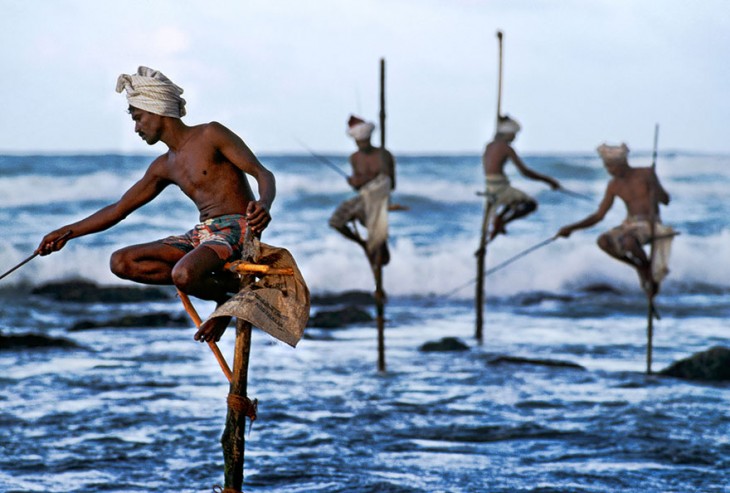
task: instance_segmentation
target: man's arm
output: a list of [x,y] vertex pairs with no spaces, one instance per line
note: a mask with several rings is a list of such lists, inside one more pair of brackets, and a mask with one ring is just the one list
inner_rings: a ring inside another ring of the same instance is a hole
[[538,173],[525,165],[524,163],[511,146],[509,146],[508,154],[510,158],[522,175],[532,179],[545,182],[554,190],[561,188],[561,187],[558,181],[548,176]]
[[393,156],[389,151],[385,150],[384,152],[385,164],[386,171],[391,180],[391,188],[393,191],[396,187],[395,164],[395,160]]
[[254,232],[262,232],[271,221],[270,210],[275,198],[276,191],[275,178],[273,174],[261,164],[254,154],[239,136],[221,124],[213,121],[207,128],[211,141],[227,160],[231,162],[245,173],[252,176],[256,181],[258,186],[259,200],[249,202],[246,213],[248,224]]
[[657,198],[656,196],[657,201],[665,205],[668,205],[670,201],[670,197],[659,181],[658,177],[654,171],[652,171],[652,175],[653,185],[657,193]]
[[[126,191],[118,201],[105,207],[81,220],[57,229],[44,237],[36,250],[40,255],[47,255],[62,248],[69,239],[75,238],[105,230],[115,225],[124,219],[132,212],[155,198],[170,182],[164,179],[161,172],[163,168],[162,156],[152,163],[142,178]],[[65,238],[60,239],[66,232],[70,232]]]
[[596,212],[577,222],[562,227],[558,232],[556,236],[568,238],[574,230],[587,228],[596,224],[602,220],[614,202],[615,195],[610,184],[609,184],[602,200]]

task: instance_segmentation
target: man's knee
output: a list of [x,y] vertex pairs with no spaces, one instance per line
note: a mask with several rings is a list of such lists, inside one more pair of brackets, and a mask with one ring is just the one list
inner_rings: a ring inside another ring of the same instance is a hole
[[115,275],[123,279],[129,279],[131,276],[134,269],[134,259],[127,249],[122,249],[112,253],[110,260],[110,269]]
[[597,238],[596,242],[599,248],[610,255],[614,256],[618,254],[614,246],[612,239],[606,234],[602,234]]
[[187,292],[191,291],[197,280],[195,274],[189,269],[179,263],[172,268],[171,277],[174,285],[182,291],[187,293]]

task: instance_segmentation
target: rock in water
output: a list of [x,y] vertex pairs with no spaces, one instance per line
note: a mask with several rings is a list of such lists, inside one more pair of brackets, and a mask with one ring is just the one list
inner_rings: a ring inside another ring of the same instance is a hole
[[44,296],[60,301],[87,303],[101,302],[106,303],[118,303],[165,300],[172,298],[167,291],[154,287],[137,287],[115,286],[103,287],[87,280],[70,280],[72,281],[53,282],[38,287],[32,290],[32,294]]
[[451,337],[446,337],[438,341],[432,341],[423,344],[419,349],[424,352],[437,352],[460,351],[468,351],[469,347],[457,338]]
[[50,337],[45,335],[26,333],[28,334],[6,335],[0,334],[0,350],[26,349],[41,348],[80,348],[75,342],[67,339]]
[[339,310],[323,311],[318,312],[308,320],[307,327],[324,328],[340,328],[351,324],[371,322],[373,319],[369,313],[355,306],[349,306]]
[[730,381],[730,348],[719,346],[715,346],[705,351],[696,353],[690,357],[677,361],[665,369],[659,372],[660,374],[690,380],[715,381]]

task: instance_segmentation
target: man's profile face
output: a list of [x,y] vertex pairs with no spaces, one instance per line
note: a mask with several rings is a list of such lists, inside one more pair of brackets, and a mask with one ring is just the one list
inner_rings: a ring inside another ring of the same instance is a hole
[[129,108],[129,112],[135,124],[134,130],[147,144],[152,145],[156,143],[160,140],[162,129],[162,117],[144,110],[130,106]]

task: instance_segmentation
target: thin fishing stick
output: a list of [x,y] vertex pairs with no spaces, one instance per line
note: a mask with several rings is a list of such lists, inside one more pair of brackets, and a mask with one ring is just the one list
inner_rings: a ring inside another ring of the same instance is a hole
[[[13,272],[29,262],[39,255],[40,253],[37,249],[32,255],[28,257],[12,268],[0,276],[0,280],[1,280],[9,275]],[[68,231],[58,238],[52,242],[55,244],[56,242],[64,239],[71,235],[71,231]]]
[[486,270],[485,275],[487,276],[503,268],[517,260],[525,256],[534,251],[547,245],[557,239],[557,235],[542,241],[541,242],[526,249],[495,266],[491,268]]
[[573,197],[581,199],[586,201],[593,202],[592,198],[586,195],[561,187],[555,190],[557,191]]
[[322,163],[328,166],[347,179],[348,177],[347,173],[343,171],[340,167],[327,158],[323,156],[318,154],[311,149],[305,144],[297,139],[301,146],[305,148],[311,155],[317,159]]
[[[560,187],[554,191],[562,192],[567,195],[584,200],[591,202],[594,200],[589,196]],[[485,196],[488,194],[483,191],[478,191],[475,193],[479,196]]]

